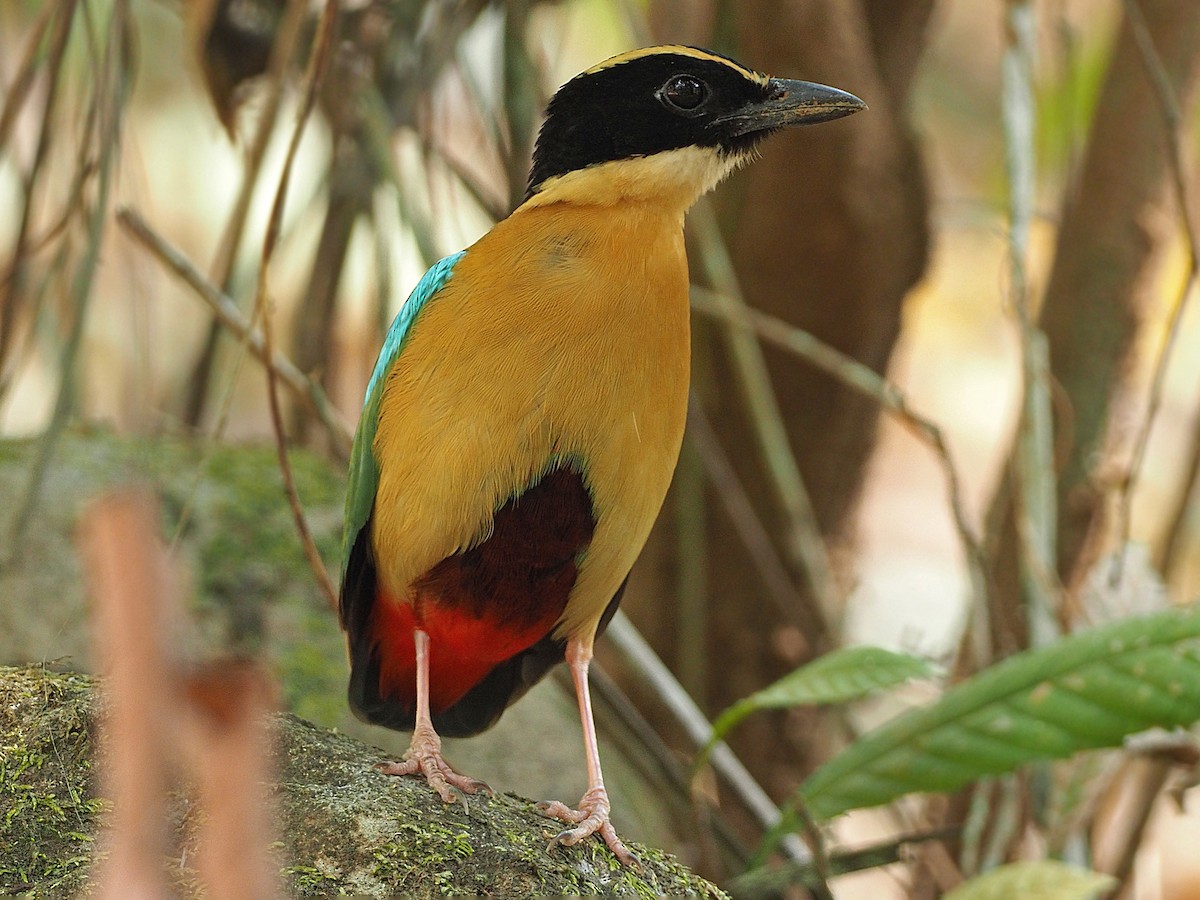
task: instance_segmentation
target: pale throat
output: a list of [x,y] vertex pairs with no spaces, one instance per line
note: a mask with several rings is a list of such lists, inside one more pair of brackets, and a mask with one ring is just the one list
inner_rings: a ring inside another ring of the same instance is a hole
[[547,179],[522,206],[530,207],[562,202],[579,204],[607,206],[631,202],[652,203],[675,207],[682,213],[745,161],[746,155],[724,154],[714,147],[690,146],[649,155],[601,163]]

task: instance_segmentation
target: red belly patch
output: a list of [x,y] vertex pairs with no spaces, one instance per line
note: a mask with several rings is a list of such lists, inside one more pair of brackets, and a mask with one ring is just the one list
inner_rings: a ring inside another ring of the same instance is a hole
[[450,708],[472,687],[484,678],[493,667],[536,643],[552,629],[558,618],[556,611],[524,627],[515,627],[494,615],[477,618],[465,609],[422,601],[420,617],[413,603],[398,602],[384,595],[377,598],[375,631],[380,653],[380,691],[382,695],[408,699],[415,707],[416,665],[413,631],[420,628],[430,637],[430,707],[435,714]]
[[[591,501],[581,475],[572,468],[560,468],[546,474],[541,480],[497,510],[491,535],[477,546],[446,558],[411,585],[412,596],[401,601],[378,590],[371,626],[379,662],[379,693],[414,708],[416,700],[416,666],[413,630],[420,628],[430,636],[430,707],[435,714],[452,707],[493,669],[548,635],[564,612],[578,573],[577,564],[594,531]],[[384,555],[387,548],[376,548],[377,555]]]

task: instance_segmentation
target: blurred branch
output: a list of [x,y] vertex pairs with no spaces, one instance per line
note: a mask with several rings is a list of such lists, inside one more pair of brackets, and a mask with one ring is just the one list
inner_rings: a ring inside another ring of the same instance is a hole
[[825,838],[820,825],[809,812],[805,804],[801,801],[794,804],[794,808],[801,824],[805,839],[811,851],[812,857],[807,885],[815,900],[836,900],[828,882],[834,873],[825,842]]
[[[819,637],[833,634],[844,604],[829,555],[785,428],[761,346],[743,329],[727,330],[730,352],[756,440],[776,499],[787,520],[786,549],[793,563],[801,566],[815,597],[809,611],[812,619],[820,623]],[[742,295],[728,250],[721,236],[711,204],[702,200],[695,208],[690,219],[692,230],[701,246],[700,257],[705,274],[714,286],[710,303],[722,310],[730,320],[749,309]]]
[[[1013,466],[1017,485],[1017,529],[1021,547],[1020,560],[1026,597],[1031,646],[1045,646],[1062,633],[1057,619],[1061,606],[1061,589],[1057,577],[1057,509],[1049,350],[1046,336],[1036,324],[1027,272],[1030,255],[1029,237],[1036,192],[1035,134],[1036,106],[1033,84],[1034,57],[1036,52],[1036,12],[1031,0],[1008,0],[1006,11],[1006,44],[1002,62],[1002,88],[1001,105],[1009,196],[1008,217],[1009,271],[1011,304],[1018,321],[1021,344],[1023,394]],[[976,667],[983,665],[987,660],[985,633],[975,633]],[[985,626],[986,615],[977,615],[972,630]]]
[[504,77],[503,93],[507,140],[504,155],[509,204],[513,209],[524,200],[536,126],[546,99],[541,93],[537,69],[528,49],[527,32],[533,0],[511,0],[507,2],[503,43]]
[[449,152],[447,148],[433,145],[430,141],[425,141],[423,147],[427,153],[432,153],[454,176],[486,215],[494,221],[498,221],[506,217],[511,210],[507,206],[507,200],[494,196],[468,169],[462,162]]
[[[1194,772],[1200,761],[1200,739],[1190,732],[1182,730],[1170,731],[1152,730],[1126,739],[1120,772],[1110,780],[1104,804],[1109,807],[1110,814],[1099,818],[1093,827],[1092,843],[1098,871],[1112,874],[1119,882],[1109,896],[1123,897],[1135,871],[1135,862],[1156,808],[1175,771]],[[1181,784],[1170,793],[1181,812],[1184,808],[1183,792],[1193,785],[1181,779]]]
[[[353,152],[362,154],[358,159],[381,182],[390,186],[400,222],[408,226],[417,249],[420,261],[425,266],[432,265],[440,256],[435,230],[428,214],[420,210],[419,205],[413,201],[409,186],[405,184],[394,157],[393,134],[386,100],[375,87],[369,86],[363,89],[363,108],[359,141],[362,145]],[[370,208],[370,196],[361,198],[359,214],[364,213]],[[335,194],[335,184],[330,185],[330,194]],[[343,187],[352,187],[347,183]]]
[[[696,418],[705,414],[693,389],[689,393],[687,426],[671,485],[676,510],[674,591],[677,610],[675,636],[674,668],[681,683],[702,709],[709,706],[708,678],[713,669],[711,656],[706,650],[707,636],[710,626],[710,607],[709,572],[707,544],[710,530],[708,497],[705,487],[707,462],[699,450],[699,442],[694,435],[697,429]],[[702,426],[715,457],[727,468],[730,464],[706,420]],[[756,543],[750,554],[758,550],[766,550],[772,562],[780,563],[772,548]],[[756,516],[752,516],[753,523],[761,527],[756,539],[769,538]],[[776,604],[791,612],[799,608],[789,603]],[[719,492],[727,486],[714,477],[713,482]],[[785,569],[781,566],[773,574],[782,574],[790,589]],[[734,480],[734,490],[741,490],[741,483]],[[744,491],[738,498],[745,500]]]
[[[1121,897],[1134,872],[1134,863],[1143,843],[1153,813],[1172,772],[1172,766],[1169,761],[1152,757],[1147,759],[1132,758],[1126,761],[1123,770],[1113,783],[1116,794],[1127,795],[1119,816],[1111,816],[1094,826],[1094,831],[1115,831],[1117,836],[1108,838],[1119,842],[1109,857],[1097,853],[1097,870],[1113,875],[1117,880],[1117,885],[1108,896]],[[1093,835],[1094,842],[1099,843],[1099,835]]]
[[198,827],[199,848],[196,867],[206,888],[205,897],[215,900],[239,900],[247,898],[270,900],[281,896],[271,849],[277,810],[266,793],[273,774],[267,716],[277,708],[277,689],[266,668],[247,660],[226,660],[208,664],[188,673],[180,685],[186,716],[179,734],[196,779],[198,804],[204,812]]
[[[1126,389],[1140,349],[1139,340],[1153,299],[1151,279],[1165,242],[1168,218],[1157,214],[1167,199],[1179,137],[1163,127],[1164,113],[1172,103],[1161,99],[1162,77],[1170,84],[1173,97],[1190,93],[1200,69],[1200,4],[1150,3],[1123,17],[1092,120],[1077,189],[1065,198],[1040,322],[1049,339],[1054,376],[1072,416],[1073,440],[1062,462],[1058,488],[1058,571],[1073,595],[1126,526],[1115,519],[1127,514],[1116,508],[1126,487],[1102,474],[1121,445],[1112,425],[1131,393]],[[1160,64],[1147,63],[1147,34]],[[998,569],[1009,562],[1001,553]],[[1134,435],[1133,442],[1144,442],[1145,436]],[[1145,451],[1130,447],[1135,457]]]
[[[39,67],[48,69],[47,83],[38,126],[39,130],[32,164],[22,183],[20,217],[8,270],[0,284],[0,389],[1,400],[10,381],[9,368],[18,315],[25,296],[25,270],[29,260],[31,240],[29,236],[34,206],[34,194],[54,136],[54,115],[67,40],[71,32],[78,0],[64,0],[56,4],[47,4],[30,39],[20,68],[8,92],[0,122],[0,147],[7,146],[19,111],[22,107]],[[55,12],[57,16],[45,59],[38,52],[43,36]],[[74,204],[69,202],[63,220],[71,214]]]
[[[1119,584],[1131,533],[1133,494],[1143,466],[1150,436],[1161,405],[1167,369],[1178,337],[1187,301],[1196,286],[1200,254],[1181,146],[1184,127],[1178,97],[1137,0],[1124,0],[1125,14],[1161,114],[1168,148],[1167,160],[1176,207],[1184,237],[1186,273],[1171,308],[1166,335],[1155,362],[1144,420],[1136,435],[1128,474],[1118,497],[1118,532],[1120,544],[1111,584]],[[1136,781],[1121,845],[1110,871],[1120,882],[1112,896],[1119,896],[1130,881],[1137,853],[1141,847],[1149,819],[1171,771],[1169,760],[1151,758],[1140,767],[1141,778]],[[1166,541],[1155,561],[1164,579],[1173,567],[1181,547],[1187,508],[1200,472],[1200,428],[1194,432],[1183,489],[1177,492],[1175,506],[1170,515]]]
[[13,126],[34,82],[35,75],[42,60],[40,50],[42,42],[54,13],[67,9],[69,14],[59,18],[53,46],[46,56],[51,68],[51,81],[47,90],[48,95],[55,93],[54,80],[57,76],[57,62],[61,59],[64,21],[68,30],[76,0],[64,0],[60,4],[48,3],[44,5],[30,31],[23,54],[11,83],[6,90],[3,106],[0,110],[0,147],[8,144]]
[[[277,37],[272,44],[266,75],[268,82],[267,96],[257,120],[254,136],[244,156],[242,177],[238,193],[228,217],[211,271],[211,281],[227,293],[231,290],[231,279],[247,221],[251,200],[258,183],[266,150],[277,123],[285,87],[285,72],[295,53],[297,41],[307,6],[302,3],[288,3]],[[202,350],[193,365],[188,379],[183,421],[193,427],[198,426],[203,415],[211,381],[219,334],[219,324],[213,321],[210,325]],[[228,118],[222,117],[233,140],[234,111],[229,109]]]
[[875,401],[920,441],[932,449],[943,471],[954,523],[963,547],[977,603],[986,605],[988,594],[984,551],[969,521],[963,500],[961,481],[939,426],[911,410],[905,397],[897,388],[869,367],[845,355],[806,332],[779,319],[748,307],[734,308],[719,302],[715,293],[693,285],[691,296],[691,307],[699,313],[719,319],[739,330],[752,332],[762,339],[804,360],[859,393]]
[[[1159,108],[1166,134],[1167,159],[1176,207],[1185,240],[1186,274],[1172,305],[1166,336],[1155,361],[1145,417],[1136,435],[1129,471],[1119,495],[1118,516],[1118,531],[1121,541],[1121,553],[1112,575],[1114,585],[1120,581],[1125,549],[1130,539],[1133,496],[1137,481],[1140,476],[1150,436],[1162,402],[1166,373],[1179,333],[1187,301],[1197,282],[1200,247],[1189,201],[1188,183],[1181,148],[1183,119],[1175,89],[1155,45],[1144,15],[1136,0],[1124,0],[1125,13]],[[1173,562],[1185,513],[1200,466],[1200,439],[1193,446],[1187,479],[1183,490],[1177,492],[1176,509],[1171,513],[1167,542],[1159,557],[1160,572],[1166,573]]]
[[[268,275],[270,264],[282,227],[283,214],[293,165],[304,129],[315,105],[320,84],[328,69],[338,8],[338,0],[326,0],[318,25],[316,39],[310,55],[306,71],[304,100],[295,125],[285,160],[264,241],[260,265],[255,304],[255,310],[262,323],[263,350],[265,359],[273,359],[271,312],[268,306]],[[318,587],[332,610],[338,609],[337,592],[313,539],[297,492],[287,447],[287,441],[278,394],[278,380],[275,366],[266,367],[269,403],[280,468],[286,494],[291,507],[300,541]],[[290,0],[297,7],[304,5],[304,0]]]
[[299,398],[308,404],[325,428],[339,462],[348,462],[352,433],[333,408],[329,399],[320,386],[304,375],[278,350],[268,357],[261,331],[253,327],[233,301],[208,280],[176,249],[155,232],[136,211],[126,207],[118,211],[117,220],[122,227],[164,265],[189,286],[199,299],[203,301],[221,324],[246,344],[258,360],[266,365],[269,357],[275,373]]
[[[687,422],[687,437],[703,464],[705,470],[743,542],[753,560],[769,596],[783,620],[796,624],[806,635],[818,633],[820,623],[809,620],[810,607],[793,583],[766,528],[762,523],[698,398],[693,394],[690,398]],[[695,298],[698,288],[693,288],[693,308],[697,308]]]
[[[960,830],[956,828],[943,828],[934,831],[906,834],[858,850],[834,852],[829,857],[829,876],[833,877],[885,866],[905,861],[914,845],[934,841],[941,841],[955,838]],[[735,896],[748,898],[786,895],[786,889],[797,884],[812,888],[818,883],[813,862],[803,863],[787,863],[780,866],[759,868],[733,880],[728,887]]]
[[[1032,0],[1007,0],[1005,10],[1005,46],[1001,61],[1001,113],[1008,193],[1008,246],[1009,304],[1019,326],[1022,394],[1014,449],[1008,463],[1014,483],[1018,570],[1022,589],[1017,601],[1027,623],[1029,647],[1049,646],[1062,635],[1063,593],[1057,569],[1058,510],[1049,341],[1037,321],[1028,268],[1031,262],[1030,235],[1037,189],[1036,149],[1037,105],[1034,88],[1034,70],[1037,47],[1037,10]],[[1047,792],[1030,793],[1027,805],[1020,801],[1018,784],[1011,776],[995,780],[990,786],[973,790],[972,807],[986,806],[984,825],[972,840],[964,840],[958,857],[965,875],[989,870],[1007,860],[1016,838],[1032,820],[1043,821]],[[990,609],[975,607],[961,649],[971,648],[970,667],[979,671],[991,661]],[[1028,778],[1047,777],[1046,767],[1035,768]]]
[[128,97],[132,25],[127,0],[116,0],[111,9],[103,55],[92,60],[95,66],[88,121],[81,139],[80,173],[86,172],[95,178],[97,185],[92,207],[86,214],[86,242],[82,257],[71,276],[68,301],[75,314],[60,359],[60,382],[50,422],[42,436],[26,488],[12,519],[8,550],[10,558],[19,552],[29,517],[38,500],[49,462],[74,405],[76,369],[90,306],[108,209],[108,203],[125,102]]
[[298,320],[306,324],[292,335],[292,356],[298,367],[328,385],[332,376],[332,339],[341,280],[356,225],[370,214],[373,196],[380,184],[391,183],[401,220],[410,227],[425,265],[430,265],[440,256],[429,218],[421,214],[395,168],[393,138],[400,129],[415,127],[438,79],[453,56],[453,49],[487,5],[483,0],[408,0],[404,3],[368,4],[356,9],[339,5],[338,46],[320,94],[321,106],[331,130],[332,164],[327,176],[328,203],[306,286],[299,303]]
[[1175,493],[1173,508],[1167,518],[1166,538],[1159,546],[1155,561],[1156,567],[1166,582],[1170,582],[1177,565],[1181,561],[1186,544],[1188,514],[1195,501],[1200,475],[1200,414],[1197,414],[1193,425],[1187,457],[1188,461],[1180,490]]
[[171,666],[166,654],[174,591],[167,558],[159,540],[156,506],[148,490],[111,495],[92,502],[80,524],[80,541],[95,611],[94,626],[97,654],[109,676],[110,703],[102,732],[106,756],[102,791],[115,803],[101,847],[104,851],[94,894],[104,900],[130,897],[147,900],[168,896],[161,866],[167,783],[166,755],[172,709]]
[[[623,612],[618,611],[609,624],[606,635],[624,663],[637,673],[638,679],[651,687],[687,734],[696,749],[706,746],[712,735],[711,723]],[[770,829],[780,821],[779,809],[742,764],[724,741],[715,744],[708,762],[735,792],[762,827]],[[808,862],[812,856],[794,835],[788,835],[779,843],[784,852],[795,861]]]

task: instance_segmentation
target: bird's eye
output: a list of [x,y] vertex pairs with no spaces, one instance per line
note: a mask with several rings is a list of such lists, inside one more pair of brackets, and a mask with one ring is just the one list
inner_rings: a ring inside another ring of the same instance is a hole
[[706,83],[691,75],[677,75],[670,78],[657,92],[659,99],[670,109],[675,112],[694,115],[699,113],[710,94],[710,88]]

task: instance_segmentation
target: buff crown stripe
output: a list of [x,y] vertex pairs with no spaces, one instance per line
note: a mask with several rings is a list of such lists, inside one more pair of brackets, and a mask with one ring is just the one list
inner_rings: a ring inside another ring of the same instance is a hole
[[652,55],[679,55],[718,63],[734,69],[748,79],[764,85],[770,80],[766,75],[746,68],[723,56],[684,45],[666,45],[638,49],[626,52],[610,58],[586,70],[583,74],[590,75],[611,67]]

